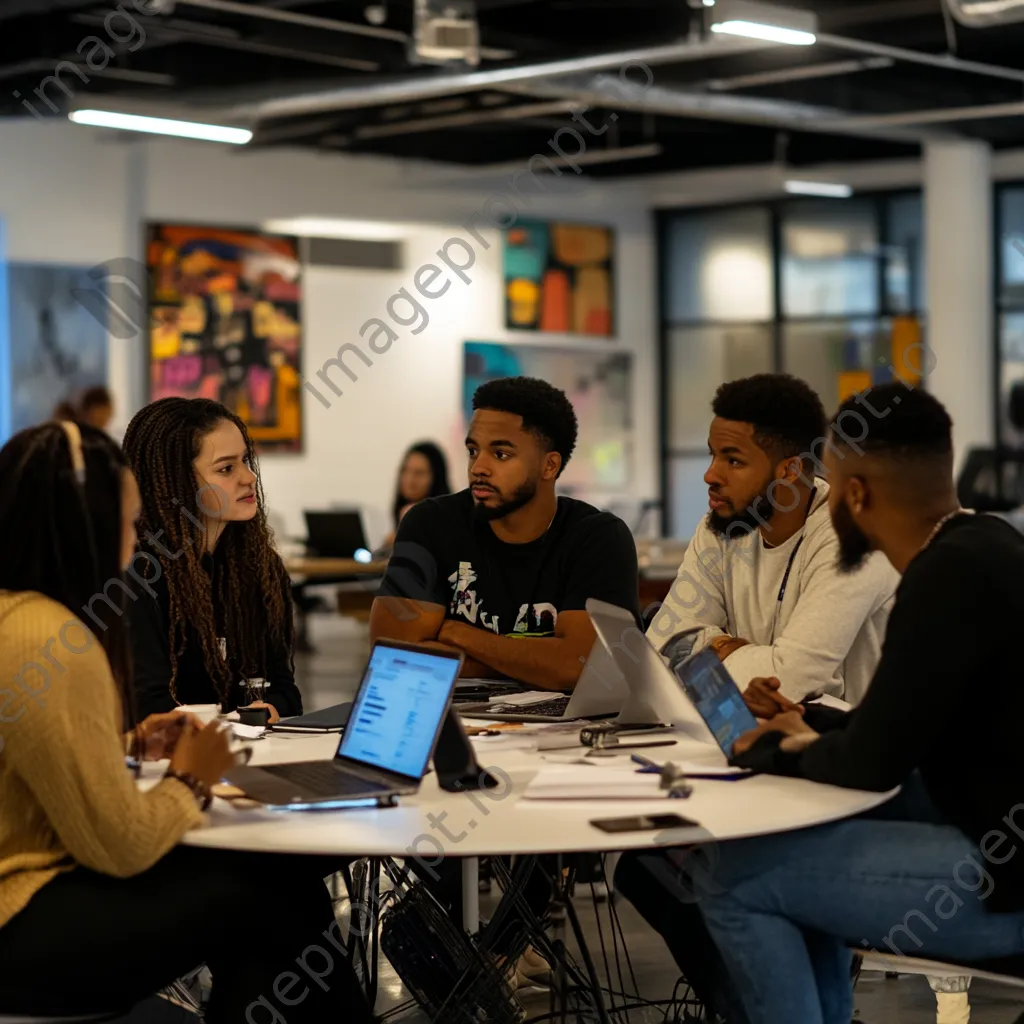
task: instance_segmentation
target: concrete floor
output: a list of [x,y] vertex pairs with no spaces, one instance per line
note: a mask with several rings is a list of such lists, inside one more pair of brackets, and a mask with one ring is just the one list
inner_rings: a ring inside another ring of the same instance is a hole
[[[365,626],[324,613],[311,618],[311,635],[318,652],[297,657],[296,672],[307,710],[315,710],[350,698],[357,686],[369,650]],[[871,1024],[935,1024],[935,997],[924,978],[908,976],[892,980],[874,972],[863,974],[855,994],[856,1020]],[[637,992],[648,1001],[670,1000],[679,973],[662,943],[623,899],[615,902],[637,984],[634,990],[626,964],[622,963],[627,993]],[[972,1020],[975,1024],[1014,1024],[1024,1012],[1024,992],[977,981],[971,988]],[[377,1014],[390,1013],[409,1000],[409,995],[389,963],[382,958]],[[153,1000],[137,1010],[125,1024],[184,1024],[196,1018]],[[588,893],[575,901],[590,948],[604,977],[603,963],[593,903]],[[636,1009],[614,1016],[615,1024],[654,1024],[665,1020],[666,1006]],[[530,1019],[548,1012],[548,994],[534,990],[521,998]],[[413,1024],[426,1024],[428,1016],[414,1007],[387,1019]],[[605,905],[601,911],[604,938],[608,942],[610,913]],[[618,977],[612,952],[609,947],[610,968],[617,988]],[[482,911],[487,914],[487,899],[482,900]]]

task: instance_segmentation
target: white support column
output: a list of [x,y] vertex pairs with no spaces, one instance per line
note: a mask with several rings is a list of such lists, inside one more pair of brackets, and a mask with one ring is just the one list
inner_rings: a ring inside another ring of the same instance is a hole
[[[144,235],[147,203],[148,143],[143,139],[118,142],[125,150],[124,232],[121,252],[109,256],[108,302],[112,305],[111,316],[118,319],[118,331],[111,330],[109,341],[109,385],[115,399],[115,429],[122,431],[144,403],[147,390],[146,376],[149,371],[149,330],[146,318],[146,283],[142,269],[145,259]],[[134,271],[126,263],[125,257],[136,266]]]
[[927,337],[931,355],[925,366],[932,366],[927,378],[928,389],[945,405],[953,419],[957,470],[968,448],[994,443],[993,344],[993,266],[992,185],[989,147],[981,142],[956,140],[926,143],[924,157],[926,261],[927,267]]

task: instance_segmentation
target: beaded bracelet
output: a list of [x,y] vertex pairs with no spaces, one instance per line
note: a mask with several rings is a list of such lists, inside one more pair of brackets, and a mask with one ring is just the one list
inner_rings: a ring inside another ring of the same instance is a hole
[[193,794],[202,811],[206,811],[212,803],[212,793],[207,785],[191,774],[178,772],[169,767],[164,774],[164,778],[176,779],[188,787]]

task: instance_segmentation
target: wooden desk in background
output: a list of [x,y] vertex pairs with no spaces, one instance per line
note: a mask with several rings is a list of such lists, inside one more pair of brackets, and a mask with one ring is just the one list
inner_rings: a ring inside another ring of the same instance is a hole
[[356,576],[363,577],[382,576],[387,566],[387,561],[361,562],[351,558],[326,558],[302,556],[285,558],[284,563],[287,571],[293,577],[318,577],[333,576],[352,577]]
[[[341,615],[367,622],[377,584],[387,567],[387,561],[362,562],[349,558],[327,558],[304,556],[284,557],[285,568],[292,578],[296,612],[296,651],[309,653],[314,650],[308,635],[308,610],[301,605],[305,586],[338,584],[337,609]],[[346,589],[345,584],[355,584]]]

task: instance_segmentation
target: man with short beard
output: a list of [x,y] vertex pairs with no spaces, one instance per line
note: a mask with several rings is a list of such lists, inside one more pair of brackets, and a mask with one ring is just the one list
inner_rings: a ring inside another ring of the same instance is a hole
[[[539,689],[572,690],[597,638],[584,605],[593,597],[630,610],[639,622],[637,554],[629,528],[615,516],[576,499],[556,495],[556,482],[575,448],[577,432],[576,414],[564,393],[540,379],[517,377],[489,381],[476,391],[466,440],[469,490],[425,500],[411,508],[401,520],[387,573],[371,611],[370,636],[448,645],[465,652],[464,676],[506,676]],[[462,920],[460,860],[448,855],[441,863],[417,872],[456,920]],[[542,914],[550,899],[549,875],[558,867],[549,863],[547,872],[535,868],[522,896],[537,915]],[[514,986],[550,969],[543,959],[529,948],[516,965],[506,966],[508,982]],[[500,960],[507,955],[523,922],[516,907],[490,943],[491,954]]]
[[595,633],[584,605],[593,597],[630,610],[639,619],[637,554],[629,529],[617,516],[556,492],[556,483],[576,446],[577,418],[565,394],[542,380],[515,376],[488,382],[475,391],[474,414],[466,435],[469,489],[453,495],[427,499],[410,509],[400,524],[387,573],[371,612],[370,638],[387,637],[412,642],[439,642],[465,652],[464,676],[508,677],[539,689],[572,690],[595,642]]
[[839,572],[838,542],[828,514],[828,482],[815,474],[828,429],[821,400],[805,382],[785,374],[763,374],[721,385],[715,397],[708,443],[711,462],[704,478],[709,490],[709,511],[689,545],[677,579],[648,631],[649,638],[671,659],[709,647],[721,658],[742,690],[757,676],[779,679],[781,698],[798,703],[813,695],[828,694],[858,703],[878,663],[889,608],[899,578],[884,558],[874,554],[854,575]]

